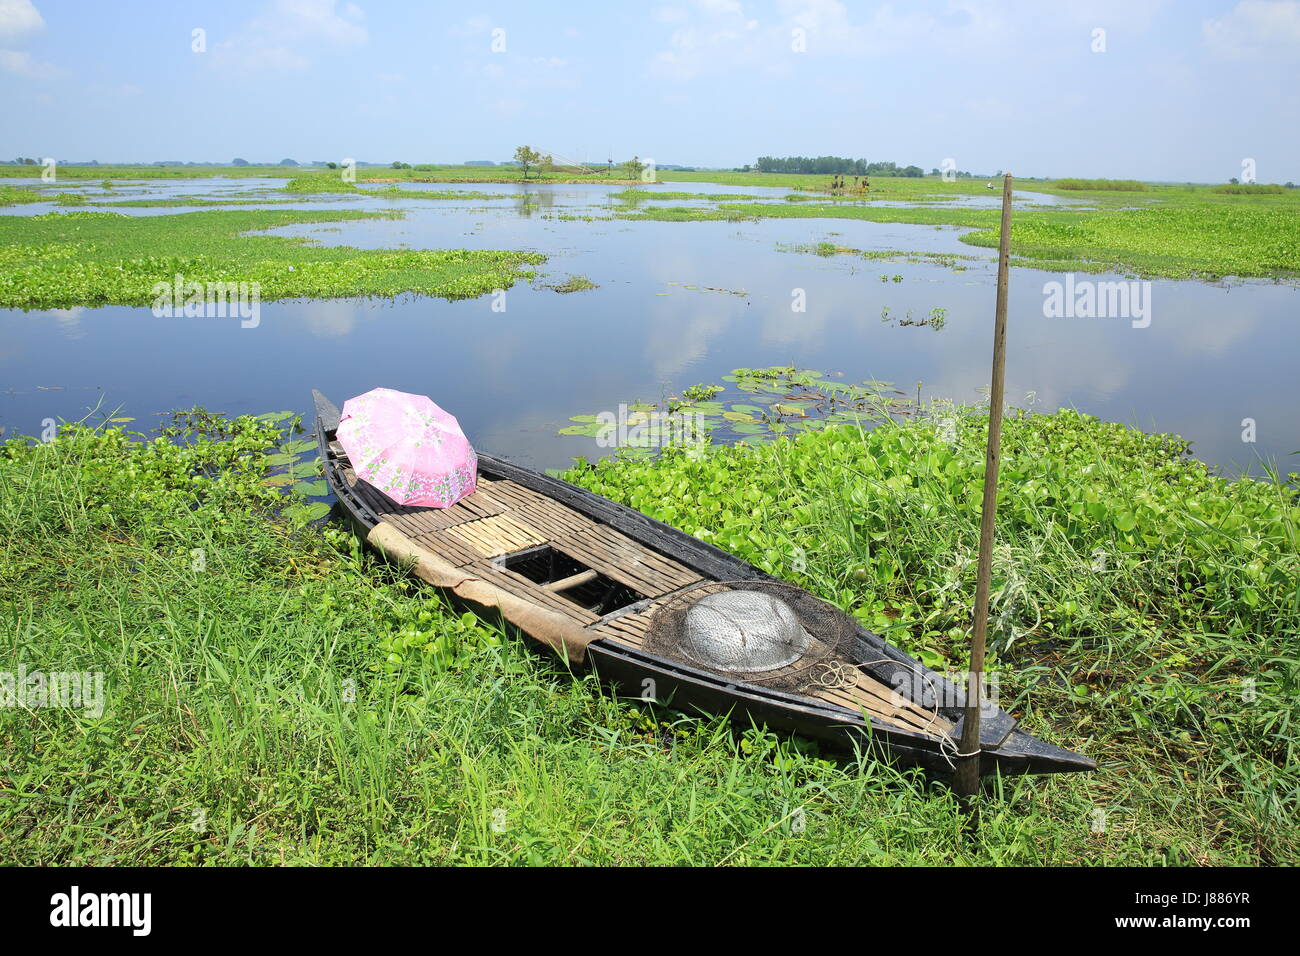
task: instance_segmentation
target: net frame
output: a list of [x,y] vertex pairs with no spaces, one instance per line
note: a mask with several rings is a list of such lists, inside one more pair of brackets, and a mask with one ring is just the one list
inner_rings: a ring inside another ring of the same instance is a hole
[[[674,659],[733,681],[802,694],[812,688],[844,686],[856,679],[855,649],[858,629],[857,621],[842,611],[802,589],[783,582],[759,581],[702,582],[663,601],[651,617],[643,646],[646,651],[670,659]],[[810,639],[806,651],[793,663],[770,670],[732,670],[701,661],[690,652],[686,619],[688,613],[703,597],[727,591],[747,591],[767,594],[787,604]]]

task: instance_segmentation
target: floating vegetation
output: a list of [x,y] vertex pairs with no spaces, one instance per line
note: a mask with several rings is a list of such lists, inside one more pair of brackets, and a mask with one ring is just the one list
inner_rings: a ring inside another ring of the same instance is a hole
[[395,185],[390,185],[377,189],[357,190],[362,195],[389,198],[432,200],[503,200],[511,197],[505,193],[489,193],[478,191],[456,190],[426,190],[408,189]]
[[888,306],[882,308],[881,316],[882,322],[891,323],[896,326],[903,327],[928,327],[938,331],[946,325],[946,309],[939,307],[932,308],[926,317],[920,318],[914,318],[912,309],[907,310],[905,317],[900,319],[895,316]]
[[[933,264],[951,268],[955,271],[963,271],[967,268],[965,262],[979,260],[980,256],[947,253],[895,250],[865,250],[844,246],[828,241],[822,241],[815,243],[793,244],[777,243],[776,251],[798,254],[810,254],[825,258],[841,255],[856,256],[867,260],[889,262],[905,261],[910,264]],[[881,281],[889,281],[890,275],[881,276]]]
[[686,201],[695,200],[713,202],[740,201],[756,201],[764,198],[756,195],[737,193],[698,193],[679,191],[662,191],[631,188],[610,195],[611,199],[624,203],[636,204],[648,201]]
[[671,425],[678,432],[697,438],[699,444],[760,444],[777,437],[818,430],[833,424],[873,424],[893,415],[912,415],[915,406],[899,399],[905,394],[889,384],[877,381],[847,382],[821,372],[786,365],[758,369],[738,368],[722,378],[727,385],[693,385],[679,395],[668,395],[655,402],[637,402],[620,405],[618,412],[575,415],[569,420],[575,423],[560,429],[558,434],[595,438],[599,447],[613,449],[617,457],[641,457],[684,443],[660,441]]
[[[719,287],[700,286],[672,281],[664,283],[668,285],[677,286],[687,291],[720,293],[742,297],[748,297],[748,292],[744,290],[731,290]],[[660,295],[665,295],[668,293],[656,293]]]
[[183,273],[186,281],[207,282],[238,275],[240,281],[259,282],[262,302],[286,298],[325,298],[358,295],[393,296],[412,291],[451,299],[472,298],[535,276],[529,267],[545,260],[539,253],[478,250],[365,250],[342,246],[322,246],[302,238],[248,233],[278,227],[382,218],[401,218],[400,212],[341,210],[206,210],[173,215],[129,216],[117,212],[89,211],[0,217],[0,307],[45,308],[103,305],[149,305],[156,298],[155,284]]
[[352,193],[359,192],[355,184],[345,181],[338,175],[315,174],[291,178],[283,187],[284,191],[299,193],[314,193],[333,192]]
[[[278,512],[292,527],[300,527],[325,517],[330,511],[329,503],[317,499],[327,498],[331,493],[321,473],[315,439],[299,437],[306,433],[300,416],[291,411],[285,411],[233,418],[197,406],[171,412],[167,423],[157,430],[162,441],[195,449],[200,456],[218,462],[228,460],[229,455],[208,452],[226,446],[232,453],[238,450],[245,462],[259,470],[261,486],[279,491]],[[214,465],[200,472],[201,479],[214,479],[218,472]],[[112,418],[111,422],[132,421],[128,418]],[[255,454],[249,453],[254,445],[261,445]]]
[[46,197],[36,190],[29,188],[0,185],[0,206],[47,201]]
[[584,276],[570,275],[564,281],[553,283],[542,283],[541,287],[563,294],[567,294],[582,291],[599,288],[598,284]]
[[689,402],[698,401],[707,401],[711,400],[718,394],[726,390],[724,386],[716,385],[697,384],[687,388],[682,391],[682,398]]

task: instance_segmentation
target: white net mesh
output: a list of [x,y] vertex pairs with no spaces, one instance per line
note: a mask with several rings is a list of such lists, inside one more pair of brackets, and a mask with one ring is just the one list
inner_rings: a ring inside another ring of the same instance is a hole
[[810,638],[787,603],[769,594],[750,591],[725,591],[705,596],[691,606],[685,615],[681,647],[693,662],[705,667],[738,673],[763,672],[790,665],[799,659],[808,649]]
[[857,623],[843,612],[799,588],[781,582],[759,581],[709,582],[671,597],[658,607],[648,629],[644,646],[647,651],[745,682],[794,691],[841,682],[846,671],[853,668]]

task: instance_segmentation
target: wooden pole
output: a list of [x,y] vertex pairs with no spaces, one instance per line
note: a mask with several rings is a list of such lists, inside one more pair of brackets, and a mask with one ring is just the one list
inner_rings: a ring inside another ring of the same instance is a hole
[[989,421],[981,519],[975,606],[964,724],[955,771],[954,789],[961,798],[973,797],[979,786],[980,772],[980,717],[997,493],[1005,377],[1005,348],[1008,293],[1008,265],[1011,226],[1012,176],[1008,172],[1004,177],[1002,201],[997,290]]

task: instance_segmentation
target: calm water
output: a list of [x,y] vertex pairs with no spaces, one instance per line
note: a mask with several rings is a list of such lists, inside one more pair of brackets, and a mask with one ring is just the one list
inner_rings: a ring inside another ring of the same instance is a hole
[[[584,274],[601,288],[569,295],[519,284],[507,294],[505,312],[492,312],[490,298],[453,303],[427,298],[262,303],[259,327],[242,329],[237,319],[155,318],[148,308],[115,307],[37,312],[0,310],[0,423],[7,435],[39,433],[43,418],[78,419],[97,404],[152,428],[163,411],[197,404],[234,414],[286,409],[309,412],[309,388],[319,387],[338,401],[378,385],[425,393],[456,414],[478,447],[540,467],[564,466],[572,456],[597,454],[593,441],[554,434],[572,414],[597,412],[718,378],[733,368],[791,364],[895,383],[907,393],[974,402],[988,379],[995,286],[992,256],[958,241],[959,228],[828,220],[675,223],[565,220],[562,216],[607,216],[615,186],[410,185],[406,187],[500,194],[496,200],[400,201],[325,197],[287,208],[402,208],[405,220],[299,226],[283,231],[325,243],[364,247],[528,249],[548,254],[543,282]],[[1300,288],[1270,283],[1152,282],[1150,327],[1134,328],[1128,318],[1044,318],[1044,285],[1062,275],[1016,268],[1011,279],[1007,398],[1043,410],[1067,406],[1150,430],[1175,432],[1192,441],[1198,457],[1232,471],[1269,457],[1295,469],[1300,430],[1293,390],[1300,358]],[[822,241],[855,248],[977,255],[964,272],[932,264],[821,257],[782,249]],[[243,195],[278,183],[202,180],[120,187],[120,198]],[[756,194],[775,202],[788,191],[674,183],[661,190]],[[944,328],[906,327],[880,318],[886,307],[896,320],[946,310]],[[9,215],[28,215],[66,207],[36,204],[0,210]],[[184,208],[118,209],[145,216],[181,212]],[[1245,418],[1256,420],[1256,443],[1241,441]],[[795,288],[805,291],[806,312],[791,311]],[[1025,203],[1051,200],[1027,193]],[[967,200],[994,205],[995,196]]]

